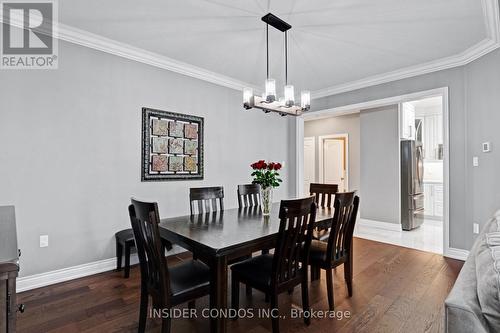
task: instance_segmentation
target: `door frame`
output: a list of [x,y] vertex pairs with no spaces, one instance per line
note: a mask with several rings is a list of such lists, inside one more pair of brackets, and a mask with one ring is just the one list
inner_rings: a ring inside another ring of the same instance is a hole
[[[304,137],[304,141],[307,139],[312,139],[314,156],[313,163],[314,182],[316,182],[316,137],[314,136],[310,136],[308,137]],[[307,192],[301,192],[303,193],[299,196],[302,196]],[[304,179],[302,179],[302,184],[304,184]],[[304,164],[304,161],[303,162]]]
[[450,183],[449,178],[449,166],[450,154],[449,145],[450,141],[449,134],[449,87],[442,87],[434,89],[407,94],[395,96],[348,105],[305,113],[295,119],[296,140],[295,144],[296,148],[296,195],[301,198],[303,191],[303,153],[304,119],[310,120],[326,118],[334,116],[339,116],[347,114],[356,113],[363,109],[380,107],[390,105],[398,104],[401,109],[401,103],[419,99],[436,96],[442,96],[443,100],[443,137],[444,145],[443,168],[444,201],[443,228],[443,255],[447,257],[459,259],[463,260],[464,250],[450,247],[449,238],[449,213],[450,209],[449,194]]
[[345,164],[345,172],[344,187],[344,191],[348,191],[349,187],[349,139],[347,133],[343,133],[341,134],[334,134],[328,135],[318,136],[319,144],[319,152],[318,156],[319,170],[319,176],[318,178],[320,183],[324,183],[324,139],[341,139],[345,140],[344,154]]

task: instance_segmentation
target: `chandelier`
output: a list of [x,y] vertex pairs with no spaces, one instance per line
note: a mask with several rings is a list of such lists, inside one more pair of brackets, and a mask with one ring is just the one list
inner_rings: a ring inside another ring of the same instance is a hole
[[[266,61],[267,77],[265,83],[265,92],[262,96],[254,95],[252,88],[244,88],[243,93],[243,105],[245,109],[257,108],[262,110],[266,113],[272,112],[276,112],[283,116],[289,115],[298,116],[303,112],[309,110],[310,106],[310,91],[302,91],[300,105],[295,104],[294,86],[288,83],[288,40],[287,32],[292,26],[271,13],[269,13],[261,18],[266,24]],[[276,88],[276,81],[269,76],[269,25],[284,33],[285,69],[285,76],[284,97],[277,99]]]

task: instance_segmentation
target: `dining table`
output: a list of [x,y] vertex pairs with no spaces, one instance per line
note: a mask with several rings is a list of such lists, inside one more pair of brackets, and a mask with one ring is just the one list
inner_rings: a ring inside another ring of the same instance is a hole
[[[263,250],[274,248],[276,242],[280,224],[280,220],[278,216],[280,203],[274,203],[269,216],[263,216],[260,206],[256,206],[223,210],[199,214],[165,218],[161,219],[159,226],[161,235],[172,243],[192,252],[194,257],[207,264],[210,268],[210,307],[211,311],[227,310],[228,266],[229,261]],[[318,208],[316,213],[315,226],[321,228],[330,227],[333,216],[334,208]],[[210,315],[210,332],[215,333],[226,333],[226,318],[222,315]]]

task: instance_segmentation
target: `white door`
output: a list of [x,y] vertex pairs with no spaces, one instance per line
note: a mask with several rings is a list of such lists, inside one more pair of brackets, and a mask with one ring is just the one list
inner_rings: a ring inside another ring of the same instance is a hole
[[329,184],[338,184],[339,188],[341,192],[345,191],[345,155],[344,151],[345,147],[344,140],[340,139],[333,138],[331,139],[324,139],[323,146],[323,177],[324,183]]
[[309,197],[309,190],[310,184],[315,182],[315,137],[305,137],[304,140],[304,195]]

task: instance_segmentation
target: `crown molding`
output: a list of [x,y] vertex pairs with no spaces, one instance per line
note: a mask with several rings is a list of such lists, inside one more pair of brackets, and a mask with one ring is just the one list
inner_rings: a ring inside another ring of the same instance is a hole
[[499,4],[498,0],[481,0],[482,4],[487,36],[485,39],[459,54],[418,65],[405,68],[378,75],[372,76],[351,82],[330,87],[314,91],[310,94],[312,99],[316,99],[369,87],[390,82],[417,76],[465,65],[491,52],[500,47],[500,43]]
[[58,38],[64,41],[90,48],[156,67],[198,79],[222,86],[237,90],[243,90],[244,86],[259,89],[248,83],[186,63],[152,52],[123,43],[95,34],[59,23],[58,28]]

